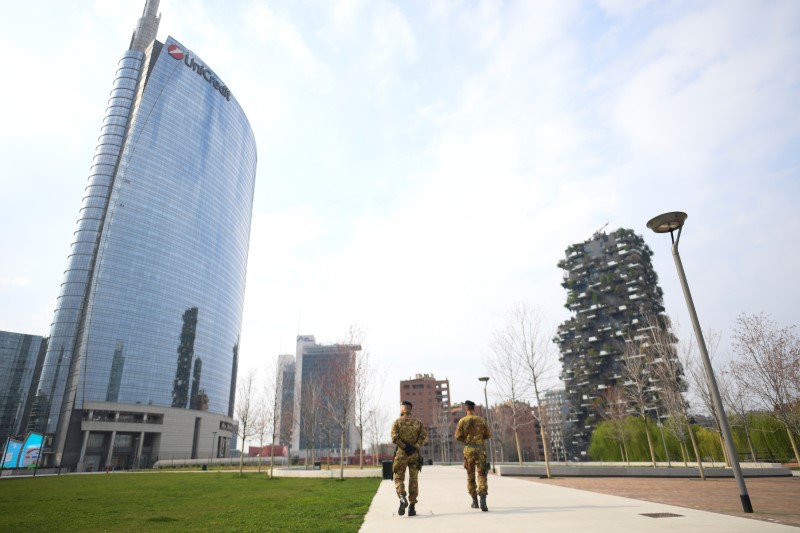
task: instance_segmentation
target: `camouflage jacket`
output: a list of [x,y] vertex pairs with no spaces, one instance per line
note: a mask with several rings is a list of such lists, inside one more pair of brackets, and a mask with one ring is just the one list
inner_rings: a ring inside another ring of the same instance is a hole
[[401,416],[393,423],[391,431],[391,440],[398,448],[398,453],[405,453],[403,450],[406,445],[410,445],[420,449],[427,439],[427,432],[422,422],[410,415]]
[[455,439],[467,445],[482,445],[485,439],[491,438],[491,432],[484,418],[474,415],[468,414],[459,420],[455,434]]

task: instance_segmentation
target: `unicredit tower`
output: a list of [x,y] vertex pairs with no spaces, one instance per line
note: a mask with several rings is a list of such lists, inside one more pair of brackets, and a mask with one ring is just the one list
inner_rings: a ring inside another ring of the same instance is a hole
[[256,165],[256,146],[251,127],[231,88],[200,56],[170,36],[164,43],[155,40],[160,19],[157,0],[148,0],[127,52],[119,62],[93,160],[50,333],[50,341],[28,428],[46,433],[41,464],[87,471],[114,468],[146,468],[158,460],[224,457],[232,435],[234,398]]

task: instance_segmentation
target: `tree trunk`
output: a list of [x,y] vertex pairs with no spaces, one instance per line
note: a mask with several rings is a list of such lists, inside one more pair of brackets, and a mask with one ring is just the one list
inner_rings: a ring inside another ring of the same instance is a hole
[[548,479],[552,478],[550,466],[549,455],[549,446],[546,445],[546,432],[544,424],[540,424],[540,429],[541,437],[543,445],[544,455],[546,470],[546,474]]
[[518,454],[519,465],[523,467],[523,458],[521,448],[521,444],[518,433],[516,428],[514,428],[514,434],[516,446]]
[[[239,466],[240,468],[239,473],[239,477],[243,477],[243,463],[244,453],[243,449],[240,455],[240,462]],[[243,438],[242,448],[244,449],[244,440]]]
[[684,414],[684,419],[685,419],[696,460],[701,478],[703,480],[705,480],[705,475],[703,466],[695,436],[688,418]]
[[731,460],[728,454],[728,451],[723,438],[722,435],[721,430],[719,434],[720,443],[722,448],[724,459],[726,466],[730,467],[731,465]]
[[344,446],[345,434],[344,430],[342,430],[340,442],[340,479],[344,479]]
[[800,454],[798,451],[798,446],[795,439],[793,434],[788,424],[784,423],[792,447],[798,466],[800,466]]
[[623,449],[625,453],[625,460],[628,466],[630,466],[630,462],[629,455],[625,441],[623,441],[622,446],[623,444]]
[[364,469],[364,461],[363,440],[363,432],[359,432],[359,441],[360,465],[360,469]]
[[270,478],[273,478],[274,468],[274,454],[275,440],[275,436],[273,433],[272,444],[271,442],[270,467]]
[[751,457],[754,463],[758,462],[757,456],[752,442],[749,429],[746,422],[744,428],[747,441],[749,449],[750,449]]
[[651,434],[649,428],[647,417],[643,417],[646,436],[648,444],[650,454],[653,467],[656,467],[656,460],[654,452],[654,447]]

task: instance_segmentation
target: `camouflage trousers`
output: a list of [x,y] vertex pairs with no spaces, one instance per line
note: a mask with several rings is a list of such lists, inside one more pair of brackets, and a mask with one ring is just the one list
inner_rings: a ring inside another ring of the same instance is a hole
[[[474,497],[480,494],[488,494],[487,470],[487,457],[485,448],[482,446],[465,446],[464,451],[464,467],[467,471],[467,489],[469,494]],[[476,470],[477,472],[477,485],[476,482]]]
[[[419,471],[417,467],[417,454],[415,453],[409,456],[402,453],[398,452],[393,461],[393,475],[396,492],[398,497],[407,494],[409,503],[413,504],[417,502],[418,490],[418,477]],[[407,468],[409,474],[408,493],[406,493],[405,484],[405,474]]]

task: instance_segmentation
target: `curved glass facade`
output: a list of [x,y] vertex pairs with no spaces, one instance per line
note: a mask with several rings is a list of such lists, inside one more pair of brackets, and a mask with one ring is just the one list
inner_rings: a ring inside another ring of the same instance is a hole
[[40,424],[48,432],[65,433],[70,412],[91,401],[191,409],[231,416],[243,302],[256,163],[256,144],[248,120],[235,98],[203,61],[170,37],[163,45],[155,41],[147,53],[129,51],[122,60],[111,92],[51,332],[51,341],[39,390]]

